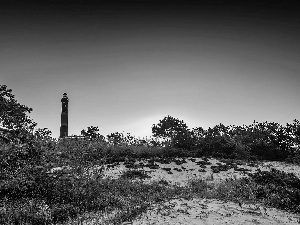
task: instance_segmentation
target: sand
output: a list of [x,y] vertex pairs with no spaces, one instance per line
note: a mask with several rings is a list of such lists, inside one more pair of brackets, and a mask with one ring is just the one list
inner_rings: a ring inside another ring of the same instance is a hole
[[[226,202],[215,199],[210,199],[194,198],[189,200],[180,198],[168,201],[163,204],[154,205],[150,208],[138,218],[131,222],[125,222],[122,224],[142,225],[151,224],[174,225],[178,224],[187,225],[201,224],[206,225],[231,224],[236,225],[240,224],[244,225],[251,224],[300,224],[300,215],[289,213],[281,210],[270,208],[265,208],[261,205],[247,204],[241,204],[230,202]],[[144,182],[151,182],[155,180],[165,179],[169,184],[176,184],[182,186],[186,185],[190,179],[199,178],[207,180],[207,182],[219,182],[228,178],[233,178],[248,177],[247,172],[235,171],[233,168],[227,171],[222,171],[219,173],[213,173],[211,167],[222,163],[216,159],[209,158],[211,165],[207,165],[206,172],[200,172],[199,169],[202,169],[195,163],[203,159],[191,160],[187,158],[185,163],[178,165],[173,161],[169,164],[157,163],[160,167],[157,169],[142,168],[151,178],[144,179]],[[267,171],[273,167],[282,171],[292,172],[300,178],[300,167],[293,165],[280,162],[260,162],[257,166],[252,166],[245,164],[238,167],[249,169],[251,173],[255,172],[258,168]],[[128,170],[123,162],[113,168],[108,168],[108,165],[103,165],[101,169],[96,167],[91,170],[102,170],[103,177],[110,177],[114,179],[119,177],[124,171]],[[114,213],[96,215],[94,220],[89,220],[81,224],[109,224],[108,219],[113,217]],[[171,168],[172,174],[171,174],[161,168]],[[146,164],[146,161],[139,161],[134,164],[142,163]],[[173,168],[181,169],[183,171],[177,171]]]

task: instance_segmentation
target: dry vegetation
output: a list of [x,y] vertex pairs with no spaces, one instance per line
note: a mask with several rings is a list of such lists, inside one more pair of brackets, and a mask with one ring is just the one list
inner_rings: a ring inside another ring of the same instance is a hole
[[[30,146],[3,145],[1,151],[1,184],[0,188],[1,200],[0,216],[2,224],[61,224],[88,221],[96,216],[103,218],[103,215],[111,215],[102,223],[119,224],[133,220],[146,211],[153,205],[162,204],[172,199],[180,198],[189,199],[196,198],[216,199],[244,204],[246,203],[263,204],[267,207],[273,207],[292,212],[299,213],[300,191],[300,179],[293,174],[289,174],[275,169],[268,171],[259,171],[249,174],[249,178],[231,178],[218,183],[211,182],[213,175],[205,179],[201,176],[189,181],[188,185],[182,186],[174,184],[162,179],[150,182],[142,182],[151,176],[146,168],[154,170],[161,169],[174,173],[178,171],[165,168],[172,162],[181,165],[187,160],[196,160],[199,170],[209,166],[209,162],[206,157],[200,159],[191,157],[188,151],[181,150],[164,147],[142,147],[136,148],[105,146],[97,142],[100,140],[71,140],[65,139],[57,143],[48,140],[47,148]],[[210,166],[212,173],[217,173],[231,169],[242,171],[238,165],[243,161],[234,159],[220,160],[224,163],[214,166]],[[104,168],[113,168],[121,164],[128,168],[117,178],[104,177]],[[92,150],[87,147],[90,143],[90,148],[99,147]],[[96,166],[99,170],[90,170]],[[147,162],[142,164],[140,160]],[[176,157],[179,152],[180,158]]]

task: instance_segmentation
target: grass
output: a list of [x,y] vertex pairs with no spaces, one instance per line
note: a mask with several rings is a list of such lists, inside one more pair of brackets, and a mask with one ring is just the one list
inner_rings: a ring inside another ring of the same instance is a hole
[[[213,174],[208,180],[196,179],[190,180],[187,186],[183,187],[175,185],[170,185],[166,180],[154,181],[148,184],[141,181],[149,176],[142,170],[131,169],[123,173],[119,179],[102,178],[101,173],[101,166],[107,163],[114,163],[122,161],[133,161],[137,159],[163,159],[186,156],[191,156],[191,153],[183,150],[166,147],[132,146],[116,146],[84,140],[74,141],[64,140],[53,149],[43,153],[42,159],[33,161],[29,157],[24,149],[19,149],[18,155],[13,155],[12,151],[1,151],[6,161],[2,161],[2,168],[0,188],[0,224],[78,224],[88,221],[92,224],[119,224],[123,222],[133,220],[147,210],[153,204],[162,204],[170,199],[179,198],[190,199],[194,197],[219,199],[225,201],[231,201],[241,204],[247,203],[262,204],[289,211],[300,213],[300,182],[298,178],[290,174],[274,170],[270,172],[258,172],[250,178],[236,179],[228,179],[217,184],[213,183]],[[92,176],[86,173],[87,169],[99,164],[98,176]],[[59,170],[49,174],[49,168],[64,165],[72,167],[72,169]],[[102,215],[115,215],[111,217],[107,217],[105,221],[99,221]],[[17,162],[9,163],[9,159],[17,159]],[[39,162],[38,166],[33,163],[28,165],[28,162]],[[231,162],[241,163],[231,158]]]

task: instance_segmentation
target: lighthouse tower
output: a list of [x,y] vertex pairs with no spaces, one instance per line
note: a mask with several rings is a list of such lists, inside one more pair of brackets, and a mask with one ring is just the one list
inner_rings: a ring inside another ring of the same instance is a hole
[[68,136],[68,104],[69,100],[66,93],[64,93],[62,98],[61,100],[62,104],[61,121],[60,134],[60,138],[62,138]]

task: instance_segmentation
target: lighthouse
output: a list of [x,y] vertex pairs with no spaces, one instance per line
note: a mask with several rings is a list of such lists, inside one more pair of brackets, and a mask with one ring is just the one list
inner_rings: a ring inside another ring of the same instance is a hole
[[68,104],[69,100],[66,93],[64,93],[62,98],[61,100],[62,106],[61,119],[60,134],[60,138],[62,138],[68,136]]

